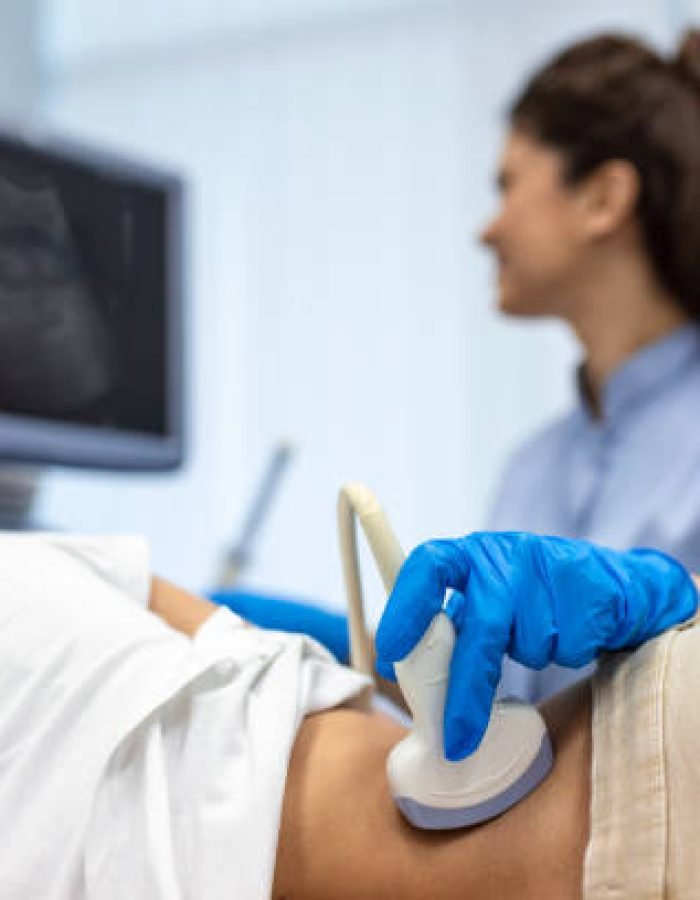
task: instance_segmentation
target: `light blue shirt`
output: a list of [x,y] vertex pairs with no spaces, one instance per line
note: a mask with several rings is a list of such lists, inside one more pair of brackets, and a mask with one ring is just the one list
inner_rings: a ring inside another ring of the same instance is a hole
[[[522,530],[590,540],[613,548],[654,547],[675,556],[690,570],[700,571],[700,326],[686,324],[665,338],[640,350],[613,373],[602,391],[600,418],[595,418],[586,399],[585,384],[579,370],[579,402],[574,410],[547,427],[518,449],[509,462],[486,527],[492,530]],[[530,673],[510,661],[504,668],[503,690],[535,700],[575,679],[569,671],[554,667],[542,673]]]

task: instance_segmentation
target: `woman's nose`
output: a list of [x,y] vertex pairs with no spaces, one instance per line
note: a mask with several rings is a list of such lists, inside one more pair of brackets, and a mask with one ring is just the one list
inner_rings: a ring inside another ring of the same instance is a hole
[[481,245],[491,248],[495,246],[497,239],[497,219],[494,218],[481,230],[478,236],[478,240]]

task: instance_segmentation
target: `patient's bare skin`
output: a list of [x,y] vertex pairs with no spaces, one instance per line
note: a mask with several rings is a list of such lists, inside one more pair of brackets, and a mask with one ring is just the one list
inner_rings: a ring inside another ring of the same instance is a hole
[[584,852],[588,837],[590,746],[590,690],[586,682],[554,698],[542,707],[555,746],[556,764],[550,776],[532,795],[497,819],[468,831],[422,833],[405,824],[390,798],[384,770],[387,753],[406,731],[386,716],[345,709],[326,712],[307,718],[298,734],[288,774],[280,834],[273,896],[278,900],[413,898],[466,898],[561,900],[580,897]]
[[[497,819],[467,831],[422,833],[405,824],[390,798],[384,767],[389,750],[405,735],[405,729],[386,716],[347,708],[328,711],[306,718],[300,729],[291,758],[285,791],[273,893],[275,900],[359,900],[449,898],[488,900],[572,900],[580,897],[584,854],[589,832],[591,699],[588,682],[557,695],[541,707],[553,741],[556,762],[552,773],[532,795]],[[154,577],[149,607],[172,627],[191,636],[217,608],[214,604]]]

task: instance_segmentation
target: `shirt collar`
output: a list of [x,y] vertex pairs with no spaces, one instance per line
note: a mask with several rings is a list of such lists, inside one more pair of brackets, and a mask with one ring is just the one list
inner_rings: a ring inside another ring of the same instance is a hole
[[[700,354],[700,329],[694,322],[680,327],[667,336],[644,347],[631,356],[614,371],[603,387],[601,401],[602,420],[615,420],[629,408],[645,396],[656,391],[663,385],[673,379],[689,362],[696,354]],[[589,391],[583,364],[577,368],[577,387],[581,404],[589,418],[593,418]]]

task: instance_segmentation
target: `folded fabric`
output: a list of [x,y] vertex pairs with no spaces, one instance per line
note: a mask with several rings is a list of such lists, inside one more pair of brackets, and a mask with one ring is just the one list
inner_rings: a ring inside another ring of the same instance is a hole
[[349,663],[349,637],[347,617],[343,614],[303,601],[260,593],[245,591],[220,589],[208,592],[208,597],[214,602],[227,607],[248,621],[263,628],[307,635],[312,637],[328,649],[338,661],[345,664]]
[[4,837],[0,863],[0,896],[5,900],[112,900],[176,900],[187,897],[256,899],[270,896],[287,764],[297,730],[305,714],[342,703],[362,690],[368,681],[334,663],[329,654],[310,639],[253,629],[228,610],[220,608],[190,640],[141,607],[149,575],[145,545],[87,541],[83,555],[79,544],[42,536],[1,535],[0,540],[0,696],[0,829]]
[[697,898],[700,881],[700,858],[696,851],[698,767],[700,752],[700,710],[697,701],[700,690],[700,621],[698,617],[653,639],[633,653],[605,654],[593,680],[592,757],[590,836],[585,862],[583,893],[585,900],[616,900],[620,898]]

